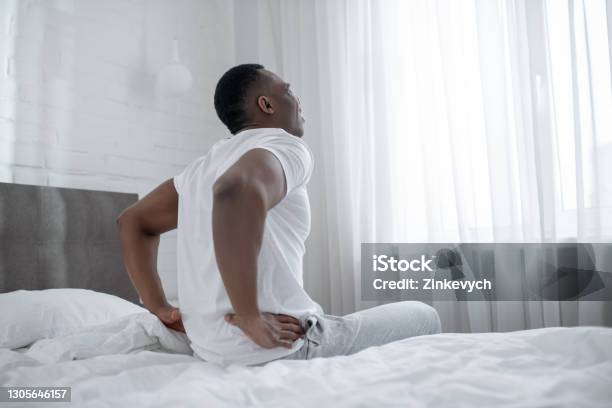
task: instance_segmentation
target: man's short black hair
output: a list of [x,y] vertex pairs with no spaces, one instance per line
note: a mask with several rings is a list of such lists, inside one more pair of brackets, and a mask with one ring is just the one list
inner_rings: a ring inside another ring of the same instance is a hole
[[234,67],[225,72],[218,82],[216,86],[214,97],[214,103],[215,109],[221,121],[225,124],[232,134],[237,133],[246,123],[248,119],[245,108],[246,96],[249,89],[259,78],[261,74],[257,72],[265,67],[259,64],[242,64]]

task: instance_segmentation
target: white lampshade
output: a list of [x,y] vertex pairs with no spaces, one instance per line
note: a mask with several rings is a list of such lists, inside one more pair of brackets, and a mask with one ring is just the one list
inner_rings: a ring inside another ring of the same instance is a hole
[[180,62],[178,48],[178,40],[173,40],[173,61],[161,69],[158,74],[157,81],[158,88],[165,94],[176,95],[184,94],[190,90],[193,82],[191,73],[187,67]]

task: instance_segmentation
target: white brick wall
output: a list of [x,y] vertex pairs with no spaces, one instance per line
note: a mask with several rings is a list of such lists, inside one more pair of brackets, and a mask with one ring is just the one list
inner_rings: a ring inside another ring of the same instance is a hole
[[[179,172],[193,159],[206,152],[212,143],[226,135],[226,130],[217,118],[212,103],[214,87],[219,76],[234,63],[233,22],[232,14],[220,0],[0,0],[0,181],[31,184],[138,193],[141,197],[163,181]],[[191,92],[180,97],[168,97],[155,92],[155,75],[171,58],[171,46],[175,33],[178,37],[182,62],[191,69],[194,81]],[[175,271],[175,233],[162,237],[159,256],[159,271],[169,296],[176,296]]]

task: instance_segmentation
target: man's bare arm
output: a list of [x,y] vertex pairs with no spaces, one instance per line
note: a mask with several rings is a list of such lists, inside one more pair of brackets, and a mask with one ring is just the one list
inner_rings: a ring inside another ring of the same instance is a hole
[[177,224],[178,202],[178,196],[173,183],[173,179],[168,179],[144,197],[123,211],[117,219],[120,235],[124,263],[131,279],[146,308],[160,318],[167,326],[177,330],[184,331],[178,310],[169,305],[165,296],[157,270],[157,254],[161,234],[176,228]]
[[279,161],[272,153],[264,149],[253,149],[246,153],[217,180],[213,187],[213,201],[212,220],[214,244],[217,263],[227,292],[235,312],[229,322],[239,326],[253,340],[262,347],[291,347],[292,341],[300,337],[302,330],[297,319],[288,316],[286,321],[275,320],[260,311],[257,301],[257,260],[261,246],[267,212],[277,204],[286,194],[286,183],[284,173]]

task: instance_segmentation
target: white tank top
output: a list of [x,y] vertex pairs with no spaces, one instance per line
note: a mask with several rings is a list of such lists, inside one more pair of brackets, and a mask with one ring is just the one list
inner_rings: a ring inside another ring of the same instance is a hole
[[303,140],[279,128],[258,128],[245,130],[214,144],[208,153],[189,164],[182,173],[174,177],[174,183],[179,196],[177,235],[178,299],[185,328],[195,355],[201,359],[223,365],[232,364],[249,365],[262,363],[283,357],[296,351],[302,346],[304,339],[295,340],[292,349],[281,347],[269,349],[258,346],[238,327],[225,322],[224,314],[234,312],[215,259],[212,230],[212,191],[214,182],[247,151],[256,148],[263,148],[273,153],[281,163],[287,183],[287,195],[267,213],[260,253],[258,258],[257,287],[259,309],[263,312],[282,313],[299,318],[311,313],[323,313],[321,306],[310,298],[303,288],[303,267],[304,243],[310,231],[310,208],[306,186],[312,173],[313,159],[311,150]]

